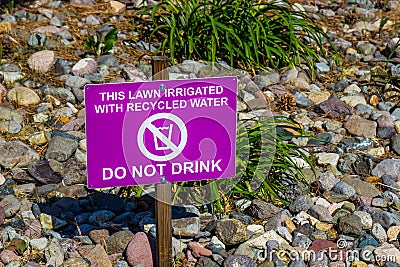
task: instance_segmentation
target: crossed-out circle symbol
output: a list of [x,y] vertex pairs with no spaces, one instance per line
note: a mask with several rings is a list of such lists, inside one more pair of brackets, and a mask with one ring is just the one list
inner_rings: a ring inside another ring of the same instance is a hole
[[[159,113],[151,116],[144,121],[141,125],[138,131],[137,140],[138,146],[140,150],[145,156],[151,160],[158,161],[167,161],[172,159],[179,155],[183,150],[186,144],[187,140],[187,131],[186,127],[184,123],[180,118],[173,114],[169,113]],[[178,145],[175,144],[155,126],[151,123],[154,121],[159,119],[167,119],[175,123],[178,127],[181,134],[180,137],[180,141]],[[144,133],[147,128],[156,138],[160,139],[162,143],[166,145],[168,149],[172,150],[172,152],[168,154],[164,155],[156,155],[150,152],[144,143]]]

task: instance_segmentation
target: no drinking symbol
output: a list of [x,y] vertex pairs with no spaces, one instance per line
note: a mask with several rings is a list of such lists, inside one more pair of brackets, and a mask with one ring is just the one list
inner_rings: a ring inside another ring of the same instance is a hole
[[[147,118],[141,125],[138,131],[137,139],[137,143],[140,150],[148,159],[156,161],[168,161],[178,156],[183,150],[187,142],[187,130],[184,122],[180,118],[173,114],[169,113],[158,113]],[[162,154],[159,153],[163,150]]]

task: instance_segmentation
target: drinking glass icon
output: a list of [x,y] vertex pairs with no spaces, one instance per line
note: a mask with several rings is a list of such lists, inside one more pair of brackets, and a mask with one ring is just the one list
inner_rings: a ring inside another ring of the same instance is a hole
[[[152,136],[154,137],[155,149],[158,151],[172,149],[166,145],[162,140],[155,135]],[[162,127],[157,127],[161,134],[165,135],[169,140],[172,140],[172,134],[173,124],[170,124],[170,125]]]

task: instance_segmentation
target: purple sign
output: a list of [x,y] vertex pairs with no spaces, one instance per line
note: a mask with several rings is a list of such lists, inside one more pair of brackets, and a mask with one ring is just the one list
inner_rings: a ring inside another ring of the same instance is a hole
[[98,188],[160,183],[163,179],[170,182],[188,181],[221,178],[230,178],[235,176],[236,146],[236,109],[237,77],[222,77],[216,78],[181,80],[173,80],[111,84],[86,85],[85,90],[88,186],[88,188]]

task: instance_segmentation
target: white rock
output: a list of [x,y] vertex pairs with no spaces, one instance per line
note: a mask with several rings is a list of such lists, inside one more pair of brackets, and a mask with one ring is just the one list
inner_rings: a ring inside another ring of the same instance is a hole
[[317,160],[318,160],[318,164],[324,165],[325,164],[329,164],[335,166],[337,165],[339,158],[339,154],[335,153],[331,153],[324,152],[316,154]]
[[341,98],[342,101],[346,103],[352,107],[354,107],[358,105],[358,104],[362,104],[366,105],[367,103],[364,97],[365,96],[359,95],[351,95],[349,96],[345,96]]
[[361,88],[355,84],[352,84],[348,86],[344,89],[344,93],[350,94],[354,94],[361,93]]

